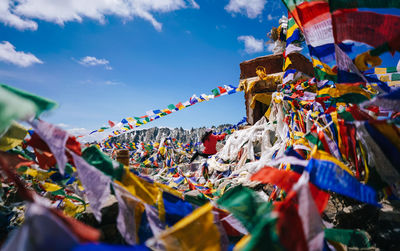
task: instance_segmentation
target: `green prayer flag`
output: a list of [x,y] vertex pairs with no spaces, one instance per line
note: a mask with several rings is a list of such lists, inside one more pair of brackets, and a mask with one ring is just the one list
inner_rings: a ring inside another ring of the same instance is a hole
[[349,247],[367,248],[371,246],[369,242],[369,239],[367,235],[364,231],[347,229],[325,229],[324,231],[325,237],[326,239],[344,244]]
[[53,109],[57,106],[57,102],[35,95],[9,86],[2,84],[0,84],[0,86],[6,90],[15,94],[22,98],[29,100],[34,103],[37,109],[37,116],[39,116],[42,112]]
[[392,74],[391,79],[391,81],[400,81],[400,74]]
[[211,91],[215,97],[220,95],[219,90],[216,88]]
[[8,151],[8,153],[20,155],[26,159],[28,160],[32,160],[36,158],[35,154],[32,153],[25,149],[23,149],[19,146],[16,147]]
[[266,214],[265,216],[260,219],[258,224],[255,227],[251,233],[251,239],[246,243],[244,247],[238,249],[242,251],[263,250],[270,250],[281,251],[286,250],[280,245],[279,238],[275,231],[274,231],[277,218],[270,217],[270,214]]
[[316,144],[317,144],[319,140],[314,135],[310,133],[307,133],[305,136],[305,138],[311,142],[311,143],[315,145]]
[[249,232],[257,225],[258,221],[259,214],[263,215],[266,211],[260,213],[260,209],[264,208],[264,206],[270,205],[264,201],[258,196],[256,192],[248,188],[241,186],[237,186],[228,190],[217,202],[218,205],[232,213],[246,228]]
[[294,18],[290,18],[288,21],[288,29],[287,27],[288,30],[296,24],[296,23]]
[[41,113],[47,110],[53,109],[56,105],[56,103],[47,99],[40,97],[6,85],[0,83],[0,135],[4,133],[6,129],[10,126],[13,120],[22,120],[30,118],[34,116],[38,117]]
[[169,104],[167,108],[170,110],[172,110],[176,109],[175,105],[171,104],[170,105]]
[[195,196],[194,195],[190,195],[186,193],[184,195],[184,200],[192,204],[199,206],[201,206],[209,202],[209,199],[208,199],[201,193]]
[[323,80],[330,80],[336,83],[337,81],[337,75],[331,75],[323,71],[319,68],[318,67],[314,67],[315,74],[316,78],[322,81]]
[[119,180],[121,180],[123,172],[123,166],[124,165],[120,164],[116,167],[114,167],[113,161],[98,148],[97,147],[93,145],[85,149],[82,153],[82,158],[88,163],[104,173],[105,174],[112,177],[113,178]]
[[279,239],[274,230],[275,229],[276,217],[271,216],[272,207],[272,203],[265,202],[256,192],[248,188],[241,186],[237,186],[224,193],[224,194],[217,202],[218,205],[232,213],[246,228],[250,234],[250,239],[244,243],[239,244],[235,247],[242,251],[259,250],[265,250],[269,249],[274,250],[284,250],[279,243]]
[[368,97],[365,96],[361,94],[357,93],[348,93],[336,98],[332,99],[332,101],[340,102],[356,104],[359,104],[363,102],[368,100]]
[[355,120],[352,114],[351,113],[344,110],[343,111],[339,111],[338,114],[340,117],[346,121],[353,121]]

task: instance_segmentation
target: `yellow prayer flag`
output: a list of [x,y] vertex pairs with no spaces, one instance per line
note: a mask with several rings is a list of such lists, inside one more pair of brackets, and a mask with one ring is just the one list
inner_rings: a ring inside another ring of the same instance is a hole
[[386,75],[382,75],[382,77],[381,75],[379,79],[384,82],[390,82],[390,76]]
[[157,198],[160,192],[162,191],[156,186],[146,181],[141,179],[132,173],[127,169],[125,169],[125,172],[122,178],[122,182],[114,181],[118,184],[123,187],[133,195],[149,205],[155,205],[157,202]]
[[85,209],[86,208],[82,205],[76,205],[69,200],[70,199],[64,198],[63,203],[64,203],[64,207],[63,210],[65,214],[71,217],[75,217],[76,215],[77,214],[83,212]]
[[33,177],[36,177],[38,175],[38,171],[34,169],[30,168],[28,168],[24,173],[24,174],[29,175]]
[[167,185],[160,183],[155,183],[155,185],[159,187],[162,190],[176,196],[177,197],[181,198],[183,197],[182,193],[175,189],[174,189]]
[[289,57],[286,57],[285,59],[285,63],[283,71],[287,71],[286,70],[292,63]]
[[251,108],[254,109],[256,104],[256,101],[258,101],[264,104],[269,105],[270,105],[272,97],[272,93],[257,93],[253,98],[250,105]]
[[35,171],[36,176],[31,175],[33,174],[28,174],[36,178],[36,180],[43,181],[44,181],[49,178],[52,174],[56,173],[56,171],[52,171],[48,172],[40,171],[32,169],[31,170],[31,171]]
[[217,227],[214,223],[214,216],[212,212],[213,207],[209,202],[207,204],[195,210],[188,216],[179,221],[175,225],[161,233],[161,235],[156,237],[164,243],[166,250],[188,250],[192,251],[197,250],[201,251],[206,250],[212,251],[217,250],[221,250],[220,241],[220,233]]
[[336,85],[336,87],[335,88],[327,87],[317,91],[317,95],[328,95],[334,98],[337,98],[343,95],[351,93],[357,93],[362,95],[368,98],[369,99],[371,99],[371,95],[365,90],[359,86],[357,85],[353,85],[339,84],[341,85]]
[[61,189],[61,187],[55,184],[50,183],[46,182],[42,183],[43,188],[48,192],[53,192]]
[[313,67],[318,67],[319,65],[323,67],[322,68],[321,70],[329,74],[330,75],[338,75],[334,72],[333,71],[330,66],[324,63],[317,59],[313,58],[312,57]]
[[295,30],[299,28],[296,22],[294,25],[290,27],[287,31],[287,35],[286,37],[288,38],[292,36]]
[[13,122],[13,123],[8,130],[0,139],[0,150],[3,151],[7,151],[21,144],[27,133],[27,130],[21,125],[15,122]]
[[386,73],[386,68],[377,68],[379,67],[375,68],[375,74],[386,74],[387,72]]

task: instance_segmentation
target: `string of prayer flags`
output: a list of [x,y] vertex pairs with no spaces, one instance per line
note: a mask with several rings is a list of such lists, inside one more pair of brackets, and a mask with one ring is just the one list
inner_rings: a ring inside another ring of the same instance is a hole
[[[177,104],[172,104],[168,105],[166,109],[161,109],[151,110],[147,111],[145,116],[137,117],[131,117],[122,119],[120,123],[116,124],[110,120],[108,122],[109,127],[102,127],[99,129],[91,131],[89,135],[99,132],[103,132],[108,129],[113,128],[117,128],[117,130],[112,131],[113,136],[117,136],[123,133],[131,130],[140,126],[148,123],[172,113],[186,108],[200,102],[208,101],[217,97],[233,94],[237,92],[237,88],[231,85],[224,85],[224,87],[219,86],[211,91],[213,93],[210,95],[203,94],[198,97],[195,94],[186,101],[182,103],[181,101]],[[133,124],[129,124],[130,121]],[[129,126],[125,126],[126,123]]]

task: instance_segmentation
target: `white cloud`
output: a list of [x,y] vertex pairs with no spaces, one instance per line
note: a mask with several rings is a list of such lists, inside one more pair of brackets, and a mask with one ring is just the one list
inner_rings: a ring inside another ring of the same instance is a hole
[[113,81],[108,80],[108,81],[105,82],[105,85],[121,85],[122,83],[121,82]]
[[193,8],[198,9],[201,7],[193,0],[189,0],[189,1]]
[[88,129],[84,128],[71,128],[73,129],[68,129],[67,132],[72,135],[77,136],[83,135],[87,135],[91,132]]
[[276,20],[280,19],[279,18],[279,16],[272,16],[270,13],[269,15],[268,13],[267,18],[269,21]]
[[121,85],[125,85],[125,83],[119,81],[111,80],[94,80],[89,79],[85,80],[82,80],[78,82],[83,85],[101,86],[107,85],[110,86]]
[[239,36],[238,39],[238,41],[244,42],[245,47],[244,51],[249,54],[256,53],[264,51],[264,41],[261,39],[256,39],[252,36]]
[[225,25],[216,25],[216,30],[222,30],[227,28],[227,26]]
[[128,20],[138,17],[149,21],[159,32],[162,28],[162,24],[155,19],[154,13],[164,13],[186,8],[194,8],[198,9],[199,5],[193,0],[0,0],[0,22],[21,30],[27,29],[36,30],[38,25],[34,20],[36,19],[59,24],[64,26],[64,23],[73,21],[82,22],[84,18],[94,19],[101,23],[105,23],[105,16],[112,15]]
[[14,64],[23,67],[27,67],[32,65],[36,63],[42,64],[43,62],[37,58],[37,57],[30,53],[20,52],[22,51],[16,51],[14,46],[10,43],[7,41],[3,41],[0,45],[0,61],[1,61]]
[[273,52],[274,47],[275,47],[274,43],[269,43],[266,48],[266,51],[271,52]]
[[55,125],[62,128],[64,128],[70,127],[70,125],[63,123],[60,123],[58,124]]
[[95,57],[89,56],[85,56],[87,57],[82,58],[77,62],[80,64],[86,66],[91,66],[104,65],[107,70],[112,70],[112,68],[109,64],[109,61],[105,59],[98,59]]
[[225,6],[225,10],[230,13],[239,13],[247,16],[248,17],[253,19],[257,17],[262,14],[264,7],[267,2],[267,0],[230,0],[229,5]]
[[0,22],[1,22],[8,26],[14,27],[20,30],[30,29],[31,30],[36,30],[37,28],[37,23],[33,21],[24,19],[19,16],[14,14],[9,10],[14,6],[12,5],[13,1],[5,0],[1,0],[0,3]]

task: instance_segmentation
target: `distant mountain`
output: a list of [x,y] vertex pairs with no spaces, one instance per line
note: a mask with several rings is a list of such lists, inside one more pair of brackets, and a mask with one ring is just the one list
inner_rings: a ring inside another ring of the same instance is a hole
[[[147,129],[137,130],[127,133],[115,137],[110,140],[111,143],[128,143],[133,142],[138,143],[142,142],[147,143],[154,142],[158,142],[164,137],[169,137],[177,139],[178,142],[185,144],[191,142],[199,142],[202,136],[205,132],[207,128],[205,127],[197,128],[193,128],[189,130],[186,130],[182,128],[174,128],[174,129],[163,127],[160,128],[156,127]],[[233,126],[229,124],[224,124],[217,127],[212,127],[214,132],[219,132],[226,128]]]

